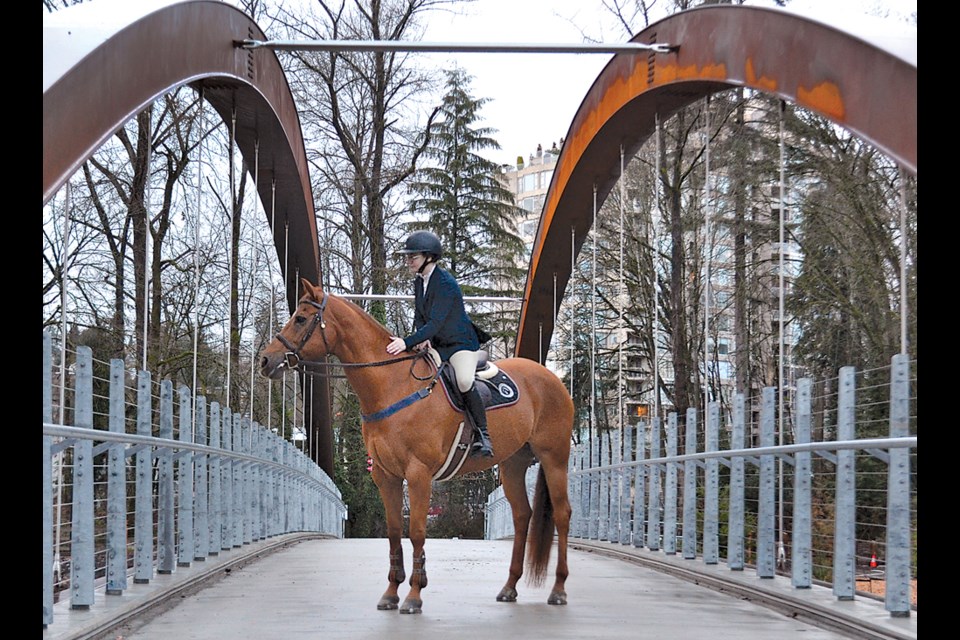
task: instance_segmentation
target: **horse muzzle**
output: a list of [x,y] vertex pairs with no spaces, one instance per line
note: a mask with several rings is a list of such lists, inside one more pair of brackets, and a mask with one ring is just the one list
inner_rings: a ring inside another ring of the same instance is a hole
[[282,377],[285,371],[289,368],[285,354],[279,353],[262,356],[260,371],[263,376],[269,379],[278,379]]

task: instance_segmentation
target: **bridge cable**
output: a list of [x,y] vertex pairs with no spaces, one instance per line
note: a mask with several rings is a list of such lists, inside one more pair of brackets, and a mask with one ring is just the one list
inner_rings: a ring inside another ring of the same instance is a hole
[[[276,302],[274,294],[275,290],[274,273],[273,274],[274,262],[271,258],[267,260],[268,272],[269,294],[268,336],[272,333],[275,322],[275,312]],[[270,241],[273,242],[275,237],[275,212],[276,180],[275,173],[271,180],[270,225]],[[273,378],[267,378],[267,428],[272,434],[272,416],[273,418],[272,401]],[[269,258],[269,250],[267,254]]]
[[205,124],[204,94],[202,85],[199,90],[198,105],[198,112],[197,180],[196,211],[193,259],[194,279],[194,317],[192,371],[192,410],[196,416],[197,402],[198,376],[198,353],[200,314],[199,304],[200,272],[199,260],[200,246],[200,232],[202,209],[202,195],[204,135]]
[[713,242],[711,224],[711,195],[710,180],[711,176],[710,157],[710,95],[704,98],[704,126],[705,130],[704,149],[705,157],[704,212],[705,216],[703,249],[704,257],[703,297],[704,303],[703,334],[703,410],[705,416],[710,402],[710,379],[711,375],[710,358],[711,354],[710,341],[710,330],[712,259]]
[[906,181],[907,177],[902,166],[898,164],[898,170],[900,187],[899,194],[901,240],[900,245],[900,340],[901,344],[900,353],[907,356],[907,309],[908,305],[907,290],[907,246],[908,242],[907,227],[907,204]]
[[[69,272],[70,263],[69,242],[71,223],[70,213],[72,202],[71,181],[68,177],[65,187],[64,214],[63,247],[62,251],[63,259],[62,271],[60,280],[61,310],[60,367],[59,404],[59,420],[61,424],[65,423],[66,352],[67,334],[67,307],[66,284]],[[55,535],[54,572],[58,580],[61,578],[61,564],[59,546],[59,542],[61,538],[61,517],[63,474],[63,450],[58,450],[53,461],[56,468],[57,485],[55,514]]]
[[[253,201],[253,209],[249,223],[251,237],[252,267],[250,274],[250,293],[249,304],[252,312],[255,303],[256,275],[258,273],[259,243],[257,242],[256,231],[253,224],[256,217],[257,211],[259,172],[259,152],[260,142],[258,134],[254,144],[254,158],[253,181],[254,194]],[[257,337],[256,332],[256,326],[254,322],[251,327],[250,360],[250,382],[249,411],[251,426],[254,421],[255,375],[255,361]]]
[[[289,298],[289,293],[288,289],[289,285],[288,271],[289,267],[288,261],[289,245],[289,215],[285,221],[284,252],[284,266],[282,275],[283,283],[283,294],[285,298]],[[286,434],[286,399],[288,386],[287,369],[284,368],[281,384],[281,435],[285,440]],[[291,439],[293,435],[293,431],[291,426]],[[295,288],[298,285],[294,284]]]
[[590,355],[591,391],[590,408],[591,422],[590,426],[591,435],[595,434],[599,437],[599,430],[596,423],[596,366],[597,334],[596,300],[597,250],[598,233],[597,228],[597,187],[595,181],[593,187],[592,210],[592,224],[588,236],[592,232],[592,260],[591,313],[591,351]]
[[[659,276],[656,259],[658,254],[659,240],[657,224],[662,215],[660,207],[660,196],[659,187],[660,183],[661,135],[661,124],[658,111],[655,115],[655,138],[654,187],[654,214],[652,218],[651,230],[653,251],[652,288],[654,314],[651,333],[653,342],[652,353],[653,390],[654,396],[653,417],[660,417],[659,364]],[[640,265],[638,252],[638,270]]]
[[231,124],[229,134],[229,180],[230,194],[228,214],[229,229],[227,234],[228,250],[228,289],[230,293],[230,301],[228,305],[227,332],[226,403],[229,408],[231,402],[232,326],[233,265],[234,261],[233,248],[233,229],[236,189],[234,150],[236,130],[236,105],[234,101],[231,112]]
[[[618,424],[622,438],[624,426],[623,393],[624,382],[623,377],[623,344],[625,340],[624,308],[625,300],[624,273],[624,210],[626,199],[626,184],[624,150],[622,142],[620,148],[620,196],[619,219],[619,292],[617,303],[619,312],[618,325]],[[622,448],[622,441],[617,444]]]
[[[574,304],[570,311],[570,366],[569,393],[573,398],[574,390],[574,361],[575,343],[574,339],[575,321],[575,313],[576,305]],[[569,289],[576,295],[574,286],[575,274],[575,227],[571,226],[571,264]]]
[[[785,305],[785,281],[784,266],[786,191],[785,164],[785,120],[786,102],[780,99],[779,104],[779,216],[778,279],[778,338],[779,342],[778,365],[778,444],[783,447],[785,434],[785,414],[784,397],[786,385],[784,377],[785,343],[784,325]],[[777,558],[781,568],[785,562],[784,517],[784,476],[783,457],[777,456],[778,472],[778,524],[779,528]]]

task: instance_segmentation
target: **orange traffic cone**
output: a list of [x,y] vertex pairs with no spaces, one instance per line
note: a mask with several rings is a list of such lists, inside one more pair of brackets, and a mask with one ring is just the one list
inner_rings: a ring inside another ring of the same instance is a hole
[[872,556],[869,564],[870,568],[874,568],[878,567],[876,554],[874,553]]

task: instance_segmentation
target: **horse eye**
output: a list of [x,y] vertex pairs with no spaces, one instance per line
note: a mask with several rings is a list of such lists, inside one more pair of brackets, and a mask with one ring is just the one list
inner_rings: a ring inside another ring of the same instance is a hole
[[306,322],[306,318],[299,315],[295,317],[295,324],[300,325],[304,324]]

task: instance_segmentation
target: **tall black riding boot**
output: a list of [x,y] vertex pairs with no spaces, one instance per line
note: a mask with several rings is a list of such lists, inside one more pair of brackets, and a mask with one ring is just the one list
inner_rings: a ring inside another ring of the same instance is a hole
[[474,442],[472,455],[479,455],[485,457],[493,457],[493,452],[487,429],[487,424],[485,410],[482,399],[475,384],[469,390],[463,394],[465,405],[470,414],[477,432],[479,440]]

